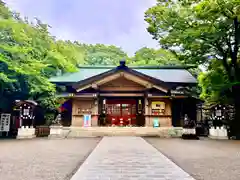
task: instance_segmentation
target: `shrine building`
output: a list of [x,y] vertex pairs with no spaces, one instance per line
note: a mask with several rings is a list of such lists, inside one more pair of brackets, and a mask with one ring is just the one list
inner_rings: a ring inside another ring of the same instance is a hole
[[124,61],[120,61],[119,66],[84,66],[80,67],[78,72],[65,74],[55,77],[53,77],[49,80],[54,83],[59,87],[64,87],[65,91],[58,95],[66,99],[62,106],[63,111],[62,116],[63,126],[79,127],[90,126],[94,127],[99,126],[144,126],[151,127],[155,126],[164,127],[181,127],[183,124],[183,119],[186,114],[191,119],[196,120],[196,106],[197,100],[190,96],[190,88],[196,86],[196,78],[187,70],[191,67],[167,66],[160,67],[156,66],[127,66]]

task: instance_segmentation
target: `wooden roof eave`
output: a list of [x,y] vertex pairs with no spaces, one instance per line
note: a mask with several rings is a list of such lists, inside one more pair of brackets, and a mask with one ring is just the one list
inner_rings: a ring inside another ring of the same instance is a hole
[[123,77],[131,81],[133,81],[147,88],[147,89],[154,88],[155,88],[166,93],[167,93],[168,89],[168,88],[163,87],[152,83],[152,82],[142,79],[129,73],[124,72],[120,72],[110,76],[109,76],[105,78],[95,81],[93,82],[95,83],[84,85],[86,86],[82,86],[77,89],[77,92],[79,92],[85,89],[90,88],[97,88],[97,87],[102,85],[106,83],[121,77]]
[[[93,87],[92,86],[92,84],[97,81],[101,79],[103,79],[114,74],[114,73],[121,72],[126,72],[130,74],[132,74],[140,79],[148,79],[143,81],[149,81],[153,86],[155,88],[163,91],[164,89],[164,92],[168,92],[166,91],[170,89],[169,88],[168,84],[162,81],[146,75],[131,69],[125,66],[125,67],[118,66],[118,67],[104,73],[100,74],[96,76],[94,76],[85,80],[77,82],[76,82],[71,86],[75,89],[78,89],[78,92],[87,88]],[[80,84],[82,85],[79,85]]]

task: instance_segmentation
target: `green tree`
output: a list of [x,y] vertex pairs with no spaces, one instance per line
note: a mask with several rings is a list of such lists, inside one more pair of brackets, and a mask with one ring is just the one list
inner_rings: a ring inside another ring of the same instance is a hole
[[[239,48],[240,36],[240,26],[239,22],[240,14],[240,0],[186,0],[168,1],[158,0],[157,5],[149,9],[146,13],[145,18],[149,25],[148,30],[159,43],[166,49],[173,51],[179,58],[189,63],[210,65],[212,61],[218,60],[225,72],[227,80],[223,79],[222,83],[227,83],[225,87],[229,87],[228,90],[236,110],[235,123],[236,123],[235,127],[240,127],[240,87],[239,85],[240,79]],[[217,71],[214,76],[218,75],[218,69],[214,68],[212,72]],[[177,47],[181,50],[177,52],[173,49]],[[217,81],[214,77],[211,82]],[[213,89],[216,83],[212,83]],[[240,128],[234,130],[240,132]]]
[[198,77],[199,86],[201,87],[201,91],[200,98],[206,101],[206,105],[210,105],[208,106],[219,104],[217,103],[224,104],[231,103],[229,100],[229,82],[226,71],[225,70],[220,61],[216,60],[212,60],[212,61],[208,68],[206,72],[201,72],[199,76]]
[[8,19],[8,18],[12,17],[12,14],[10,10],[6,7],[4,2],[1,0],[0,1],[0,18],[4,19]]
[[83,54],[75,44],[68,41],[56,41],[50,34],[48,30],[49,26],[42,23],[39,19],[34,22],[30,22],[25,18],[23,21],[17,13],[12,13],[1,0],[0,2],[0,13],[1,11],[0,20],[0,100],[1,98],[0,108],[8,109],[16,99],[32,99],[37,100],[44,97],[53,97],[56,91],[55,86],[48,81],[49,77],[55,75],[60,71],[65,72],[71,72],[77,70],[77,65],[82,63],[84,57]]
[[134,57],[130,58],[129,63],[133,65],[182,65],[181,61],[178,60],[175,55],[170,52],[170,51],[162,49],[154,49],[145,47],[143,48],[142,48],[137,51],[136,52]]
[[120,60],[128,58],[127,57],[127,55],[122,49],[112,45],[109,46],[101,44],[92,45],[82,44],[75,42],[75,44],[76,44],[85,51],[85,64],[92,65],[118,65]]

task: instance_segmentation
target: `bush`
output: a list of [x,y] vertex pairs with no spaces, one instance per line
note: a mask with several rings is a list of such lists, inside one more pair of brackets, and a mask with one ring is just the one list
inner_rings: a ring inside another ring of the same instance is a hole
[[55,114],[53,113],[48,113],[44,115],[45,121],[47,126],[50,126],[54,120],[55,116]]

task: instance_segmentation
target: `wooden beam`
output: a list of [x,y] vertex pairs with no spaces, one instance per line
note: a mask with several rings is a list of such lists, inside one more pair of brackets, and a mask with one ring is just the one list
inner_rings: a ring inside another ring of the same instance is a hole
[[157,89],[166,93],[168,92],[168,90],[159,86],[155,85],[152,86]]
[[147,97],[150,98],[171,98],[171,96],[169,96],[157,95],[147,94]]
[[149,89],[153,87],[166,93],[167,93],[168,90],[160,86],[156,85],[153,84],[148,81],[144,80],[143,79],[129,73],[124,72],[120,72],[115,74],[102,79],[94,82],[95,83],[89,84],[78,89],[75,91],[79,92],[85,89],[92,87],[98,87],[106,83],[116,79],[120,77],[123,77],[129,80],[137,83]]
[[188,96],[183,96],[185,95],[181,96],[170,96],[173,98],[179,99],[184,98],[188,98]]
[[113,75],[111,75],[107,77],[97,81],[94,83],[97,84],[99,86],[106,83],[116,79],[122,76],[121,73],[122,72],[118,73],[117,73]]
[[76,91],[79,92],[85,89],[89,88],[93,86],[99,86],[115,79],[119,78],[121,75],[122,74],[118,73],[113,75],[112,75],[102,79],[94,82],[94,83],[86,85],[77,89]]
[[92,84],[89,84],[87,85],[77,89],[76,91],[79,92],[85,89],[92,87]]
[[92,88],[96,90],[97,88],[98,90],[98,85],[95,83],[93,83],[92,86]]
[[131,80],[140,84],[144,86],[149,89],[150,88],[154,87],[155,88],[160,90],[166,93],[167,93],[167,89],[164,88],[157,85],[155,85],[151,83],[148,81],[146,81],[140,78],[135,76],[128,73],[125,73],[124,76],[125,78]]
[[113,97],[135,97],[144,96],[144,93],[100,93],[99,96],[103,96],[102,97],[104,96]]
[[127,73],[125,73],[124,72],[123,77],[131,81],[133,81],[137,83],[146,87],[151,84],[149,82],[135,76]]

